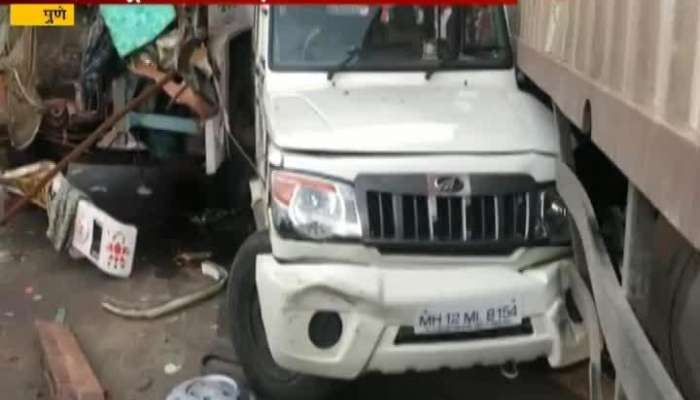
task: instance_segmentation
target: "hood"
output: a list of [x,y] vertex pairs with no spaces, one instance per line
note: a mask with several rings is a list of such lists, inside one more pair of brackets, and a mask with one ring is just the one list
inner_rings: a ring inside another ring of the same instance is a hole
[[551,114],[544,106],[532,97],[515,89],[493,87],[478,89],[442,87],[410,86],[344,89],[332,88],[273,95],[268,100],[268,120],[273,141],[281,148],[290,150],[356,153],[374,152],[391,153],[470,153],[535,152],[556,153],[558,149],[558,138]]

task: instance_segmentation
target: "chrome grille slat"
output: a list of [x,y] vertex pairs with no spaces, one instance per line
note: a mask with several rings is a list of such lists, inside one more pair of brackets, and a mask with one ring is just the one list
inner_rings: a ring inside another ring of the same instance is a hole
[[461,201],[462,221],[462,237],[463,241],[467,241],[468,240],[467,219],[467,198],[465,197],[461,197]]
[[415,237],[417,240],[420,236],[420,226],[419,221],[418,204],[418,200],[417,196],[413,196],[412,200],[413,204],[414,214],[414,227]]
[[528,239],[530,232],[531,201],[529,192],[494,195],[464,196],[444,196],[395,193],[380,191],[368,191],[366,195],[367,217],[370,238],[383,241],[402,241],[436,243],[474,243],[508,241],[523,241]]
[[428,196],[427,202],[428,208],[428,219],[429,237],[431,241],[435,238],[434,228],[433,221],[434,223],[433,217],[437,215],[437,211],[436,198],[435,196]]
[[495,239],[498,240],[499,238],[500,229],[499,224],[499,208],[498,203],[499,205],[499,200],[497,196],[493,196],[494,212],[494,217],[495,219],[494,223],[495,227]]
[[397,238],[403,237],[404,227],[404,221],[402,217],[403,213],[403,205],[400,196],[396,195],[392,195],[391,200],[393,208],[393,219],[395,223],[395,233]]
[[521,194],[516,194],[512,196],[512,207],[513,219],[516,223],[513,225],[513,229],[514,235],[517,235],[518,231],[518,221],[519,223],[518,214],[518,204],[521,198]]
[[379,193],[378,197],[377,195],[378,201],[379,223],[379,227],[378,232],[379,232],[381,236],[386,237],[385,226],[383,211],[383,204],[382,206],[383,194]]
[[447,204],[447,223],[448,229],[447,231],[449,240],[450,238],[451,240],[453,236],[452,233],[452,220],[453,222],[452,215],[452,204],[448,197],[446,202]]
[[525,236],[524,234],[526,241],[529,237],[530,229],[530,212],[531,208],[530,203],[530,193],[525,193],[525,208],[526,212],[525,221]]
[[481,233],[481,237],[482,239],[486,239],[487,232],[486,217],[486,200],[485,196],[483,196],[479,198],[480,206],[480,213],[481,223],[480,227]]

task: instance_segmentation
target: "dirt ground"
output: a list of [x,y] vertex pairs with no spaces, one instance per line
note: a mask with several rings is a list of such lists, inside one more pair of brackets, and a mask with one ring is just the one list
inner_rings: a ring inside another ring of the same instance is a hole
[[[176,314],[153,321],[129,321],[107,313],[100,306],[100,300],[107,297],[135,302],[158,302],[189,290],[205,282],[196,269],[176,269],[171,258],[181,250],[201,250],[203,246],[218,246],[217,257],[227,263],[242,238],[233,234],[228,238],[207,241],[201,233],[171,228],[139,239],[134,275],[128,279],[109,278],[85,260],[73,260],[66,254],[55,252],[45,237],[46,217],[42,211],[30,210],[22,214],[9,226],[0,228],[0,251],[11,251],[14,260],[0,263],[0,392],[2,398],[28,400],[47,398],[33,323],[36,318],[54,319],[59,309],[65,308],[67,323],[76,335],[95,372],[112,400],[164,399],[171,388],[181,381],[200,374],[202,357],[209,351],[217,336],[217,314],[221,298],[215,298]],[[541,361],[521,366],[520,378],[508,381],[495,369],[482,368],[469,370],[390,376],[372,375],[350,385],[340,397],[344,399],[544,399],[579,400],[587,398],[587,372],[585,364],[561,371],[551,371]],[[166,364],[175,371],[166,372]]]

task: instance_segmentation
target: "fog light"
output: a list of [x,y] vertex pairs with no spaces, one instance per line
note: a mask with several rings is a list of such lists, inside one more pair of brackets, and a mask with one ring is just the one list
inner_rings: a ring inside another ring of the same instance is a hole
[[314,314],[309,323],[309,337],[312,343],[317,347],[321,349],[327,349],[335,345],[340,339],[342,332],[342,321],[338,312],[322,311]]

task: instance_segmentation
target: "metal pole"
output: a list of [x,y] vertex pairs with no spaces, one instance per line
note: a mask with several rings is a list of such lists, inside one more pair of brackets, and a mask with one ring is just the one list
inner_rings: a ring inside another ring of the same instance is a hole
[[57,163],[55,167],[44,176],[42,178],[37,185],[11,206],[0,222],[0,226],[4,225],[37,195],[46,185],[52,179],[71,162],[78,158],[81,154],[95,144],[115,124],[129,112],[141,105],[147,100],[159,92],[163,86],[174,78],[177,73],[174,71],[169,72],[154,84],[148,87],[136,97],[132,99],[121,109],[115,112],[109,117],[92,133],[61,160]]

